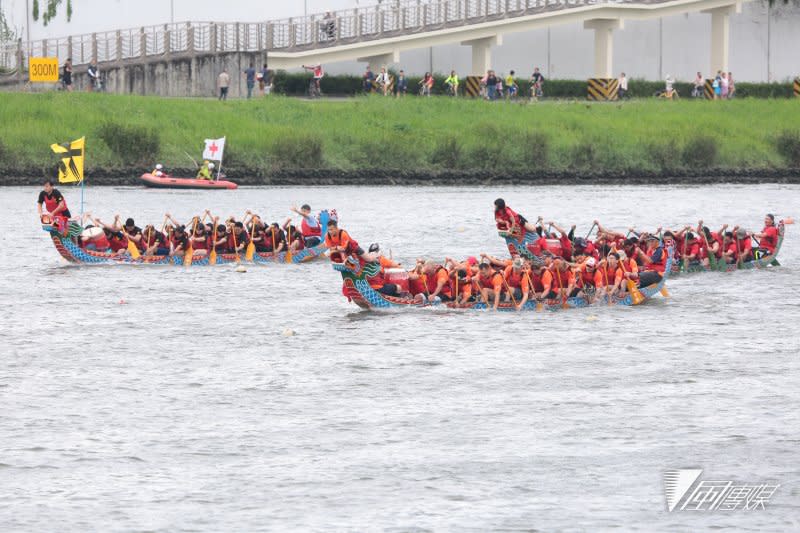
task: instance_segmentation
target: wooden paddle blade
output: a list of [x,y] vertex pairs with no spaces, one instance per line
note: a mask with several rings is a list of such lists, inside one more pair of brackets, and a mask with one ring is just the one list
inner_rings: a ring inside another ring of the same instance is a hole
[[133,260],[138,260],[141,256],[140,252],[134,242],[130,240],[128,240],[128,251],[131,256]]
[[669,292],[667,291],[666,287],[664,287],[660,290],[660,294],[665,298],[669,298],[671,296]]
[[287,249],[287,251],[285,257],[285,261],[288,265],[289,264],[293,262],[293,255],[291,249]]
[[212,250],[209,256],[209,264],[213,266],[217,263],[217,254],[215,249],[212,249]]
[[538,301],[536,303],[536,311],[539,312],[543,311],[544,309],[544,305],[542,302]]
[[246,249],[245,258],[248,261],[253,261],[254,256],[255,252],[255,246],[253,242],[251,241],[248,245]]
[[185,252],[184,256],[183,261],[184,266],[188,266],[187,267],[192,265],[193,255],[193,248],[191,247]]

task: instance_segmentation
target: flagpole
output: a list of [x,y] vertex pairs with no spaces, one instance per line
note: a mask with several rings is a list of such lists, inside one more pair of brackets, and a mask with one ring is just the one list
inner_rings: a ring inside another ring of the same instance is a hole
[[222,164],[223,162],[224,152],[224,148],[226,140],[226,137],[223,137],[223,153],[221,153],[220,158],[218,171],[217,180],[218,181],[220,180]]
[[81,179],[81,208],[80,223],[83,224],[84,206],[84,199],[85,179]]

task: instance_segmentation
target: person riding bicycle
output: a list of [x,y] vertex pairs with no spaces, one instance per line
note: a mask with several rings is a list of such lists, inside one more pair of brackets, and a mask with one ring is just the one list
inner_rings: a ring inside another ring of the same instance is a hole
[[511,99],[516,97],[518,95],[519,89],[518,85],[515,79],[515,71],[511,70],[509,74],[505,79],[505,85],[507,89],[507,97]]
[[426,72],[423,78],[419,83],[420,87],[420,95],[431,97],[431,91],[434,85],[434,79],[430,72]]
[[448,88],[448,94],[453,96],[457,96],[458,94],[459,78],[455,71],[451,70],[450,76],[446,79],[444,83]]
[[306,70],[313,71],[313,79],[314,85],[318,94],[321,94],[320,81],[324,76],[324,72],[323,68],[321,64],[317,64],[315,65],[301,65]]

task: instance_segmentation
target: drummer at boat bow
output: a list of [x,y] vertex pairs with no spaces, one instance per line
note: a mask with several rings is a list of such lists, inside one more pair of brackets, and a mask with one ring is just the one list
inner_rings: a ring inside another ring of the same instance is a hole
[[53,183],[49,180],[44,183],[43,189],[40,193],[38,198],[37,205],[38,213],[40,217],[44,214],[43,207],[47,214],[53,217],[62,217],[66,219],[70,218],[71,214],[67,206],[65,199],[59,190],[53,187]]
[[321,241],[321,229],[319,221],[317,218],[311,215],[311,207],[307,204],[303,204],[299,210],[294,206],[291,207],[291,211],[301,216],[302,217],[301,228],[301,233],[305,243],[305,247],[311,248],[317,246]]

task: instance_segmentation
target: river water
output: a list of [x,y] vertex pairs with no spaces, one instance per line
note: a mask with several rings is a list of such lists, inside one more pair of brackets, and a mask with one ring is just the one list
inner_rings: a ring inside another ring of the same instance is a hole
[[[424,310],[383,313],[363,312],[340,296],[340,277],[326,263],[251,267],[242,275],[229,268],[77,267],[64,264],[37,223],[34,188],[0,188],[0,324],[0,531],[599,531],[603,530],[690,531],[714,527],[756,531],[797,531],[800,527],[800,403],[797,323],[800,319],[800,255],[795,227],[790,226],[777,269],[691,276],[669,282],[671,300],[656,299],[639,308],[609,308],[517,314]],[[764,212],[796,217],[800,186],[699,187],[393,188],[256,188],[227,192],[176,192],[126,188],[88,188],[87,209],[110,220],[115,213],[160,225],[165,210],[182,219],[207,208],[225,217],[252,208],[270,220],[286,216],[292,203],[337,208],[341,224],[363,245],[378,242],[397,259],[505,251],[492,223],[492,201],[500,195],[531,220],[540,215],[586,232],[595,216],[610,227],[694,224],[701,216],[715,228],[727,221],[760,230]],[[781,484],[765,510],[742,512],[666,512],[661,475],[665,469],[703,467],[703,479]],[[79,211],[79,190],[62,188],[74,213]]]

